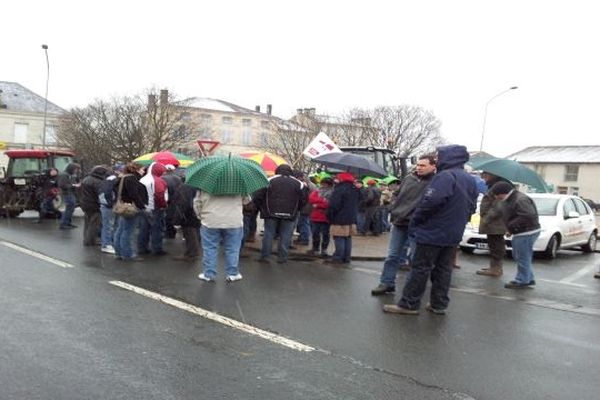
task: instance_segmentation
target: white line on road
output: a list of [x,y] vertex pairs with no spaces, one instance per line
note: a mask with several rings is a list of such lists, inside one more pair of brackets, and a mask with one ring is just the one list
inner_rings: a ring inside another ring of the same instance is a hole
[[156,300],[213,321],[270,341],[277,344],[287,347],[294,350],[308,352],[317,350],[312,347],[270,332],[261,329],[218,314],[184,302],[132,285],[119,281],[109,281],[110,284],[133,292],[154,300]]
[[569,282],[560,281],[545,279],[537,279],[540,281],[557,284],[559,284],[577,287],[584,288],[588,288],[589,286],[582,284],[573,283]]
[[0,244],[25,254],[53,264],[63,268],[73,268],[73,265],[57,259],[48,256],[31,250],[24,247],[19,246],[9,242],[4,241],[0,241]]
[[560,282],[565,283],[571,283],[587,275],[591,275],[592,270],[593,271],[598,267],[595,265],[590,265],[590,266],[583,268],[576,272],[560,280]]

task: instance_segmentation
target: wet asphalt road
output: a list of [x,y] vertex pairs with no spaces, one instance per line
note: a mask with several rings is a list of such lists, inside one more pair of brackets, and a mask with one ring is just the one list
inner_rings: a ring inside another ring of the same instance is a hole
[[[600,281],[591,277],[600,260],[599,255],[563,251],[556,261],[535,260],[537,288],[517,292],[503,289],[502,280],[477,276],[473,272],[488,261],[484,254],[460,255],[461,269],[455,272],[448,316],[436,316],[423,312],[419,317],[385,315],[380,306],[399,297],[372,298],[368,291],[377,284],[381,262],[353,262],[352,269],[340,269],[309,262],[292,262],[286,266],[262,266],[248,258],[242,260],[243,281],[227,285],[222,279],[210,285],[196,279],[201,266],[171,261],[169,257],[155,258],[143,263],[124,264],[94,248],[81,247],[81,228],[60,232],[52,220],[39,227],[26,218],[0,221],[0,239],[72,264],[74,268],[63,268],[0,244],[0,298],[1,306],[0,399],[114,398],[137,399],[237,398],[242,399],[492,399],[597,399],[600,350]],[[316,348],[314,352],[299,352],[110,285],[115,280],[126,282],[276,333]],[[183,247],[178,239],[167,242],[166,249],[175,255]],[[514,273],[513,263],[507,260],[506,280]]]

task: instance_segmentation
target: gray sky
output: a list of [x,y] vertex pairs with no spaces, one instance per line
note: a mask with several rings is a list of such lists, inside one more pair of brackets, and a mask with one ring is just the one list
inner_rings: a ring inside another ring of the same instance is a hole
[[572,145],[599,144],[597,118],[600,102],[599,14],[593,1],[494,1],[432,0],[410,1],[313,1],[222,0],[216,1],[68,1],[64,0],[34,1],[21,0],[2,3],[0,80],[17,82],[44,96],[47,65],[41,43],[49,44],[50,70],[49,99],[64,108],[84,106],[96,98],[138,93],[151,86],[168,87],[180,97],[197,96],[219,98],[250,108],[272,102],[276,116],[291,117],[296,108],[315,107],[318,112],[335,113],[357,106],[415,104],[430,110],[442,120],[442,133],[449,141],[467,145],[470,150],[479,150],[486,101],[510,86],[519,86],[489,103],[483,149],[501,157],[530,145]]

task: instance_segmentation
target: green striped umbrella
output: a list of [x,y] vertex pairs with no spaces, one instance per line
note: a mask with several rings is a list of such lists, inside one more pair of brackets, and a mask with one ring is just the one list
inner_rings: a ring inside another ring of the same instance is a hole
[[214,195],[244,195],[252,193],[268,185],[267,177],[259,165],[253,161],[230,155],[228,156],[213,156],[200,159],[186,169],[186,183],[201,190]]

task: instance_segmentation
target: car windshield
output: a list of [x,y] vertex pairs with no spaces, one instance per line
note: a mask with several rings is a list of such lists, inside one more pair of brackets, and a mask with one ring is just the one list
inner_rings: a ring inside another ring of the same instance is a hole
[[16,158],[10,160],[8,171],[8,176],[23,176],[35,174],[39,174],[40,168],[40,158]]
[[539,215],[549,216],[556,215],[557,213],[558,199],[550,198],[533,198],[535,204]]

